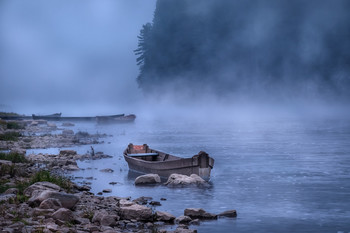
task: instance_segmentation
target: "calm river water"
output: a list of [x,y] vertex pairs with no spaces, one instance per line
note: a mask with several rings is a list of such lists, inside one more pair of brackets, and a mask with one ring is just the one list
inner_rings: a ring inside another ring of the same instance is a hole
[[[142,196],[152,196],[157,202],[162,198],[167,198],[158,209],[169,212],[176,216],[182,215],[185,208],[203,208],[209,212],[216,213],[235,208],[238,214],[237,219],[223,219],[202,222],[200,226],[193,226],[201,232],[350,232],[350,120],[299,120],[295,119],[225,122],[226,123],[172,122],[151,120],[147,121],[138,119],[134,124],[112,125],[98,125],[90,123],[77,123],[72,129],[76,131],[86,131],[92,133],[105,133],[112,136],[103,139],[106,143],[94,146],[95,152],[102,151],[113,156],[113,159],[78,162],[79,166],[86,169],[72,174],[76,177],[84,177],[74,181],[79,182],[91,182],[92,192],[97,193],[107,188],[112,189],[111,195],[136,198]],[[137,187],[133,186],[134,176],[128,172],[128,167],[122,156],[122,152],[130,142],[137,144],[147,143],[150,147],[185,157],[190,157],[202,150],[206,151],[216,160],[211,178],[212,188],[169,188],[161,185],[149,187]],[[72,148],[81,153],[90,150],[90,145]],[[98,171],[104,168],[112,168],[114,173],[105,173]],[[57,152],[58,148],[48,150],[31,150],[35,152]],[[119,183],[115,185],[109,185],[111,181]]]

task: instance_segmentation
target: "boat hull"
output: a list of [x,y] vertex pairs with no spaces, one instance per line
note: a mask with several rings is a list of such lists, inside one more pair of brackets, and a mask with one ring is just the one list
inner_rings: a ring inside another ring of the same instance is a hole
[[122,123],[130,123],[135,121],[136,117],[134,114],[127,115],[121,114],[123,115],[107,116],[98,116],[96,117],[97,121],[97,123],[101,124],[105,124]]
[[133,157],[128,155],[129,152],[127,148],[124,152],[124,158],[128,164],[130,170],[131,170],[147,174],[148,173],[158,174],[160,176],[164,178],[168,178],[173,173],[181,174],[190,176],[191,174],[195,174],[201,177],[206,180],[210,180],[210,174],[214,164],[214,159],[204,152],[201,152],[191,158],[182,158],[164,153],[153,149],[149,149],[146,153],[158,153],[158,158]]

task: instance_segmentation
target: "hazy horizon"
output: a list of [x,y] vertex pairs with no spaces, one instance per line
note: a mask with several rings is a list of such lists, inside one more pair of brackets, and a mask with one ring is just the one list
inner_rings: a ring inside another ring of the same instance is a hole
[[[107,114],[134,113],[146,118],[161,117],[171,117],[178,118],[183,115],[192,118],[252,118],[266,116],[274,117],[281,116],[310,116],[349,115],[348,100],[341,101],[329,99],[323,99],[311,92],[307,98],[297,93],[284,93],[285,90],[276,90],[282,93],[278,96],[267,96],[255,95],[257,89],[242,89],[238,92],[223,96],[218,96],[208,87],[200,86],[177,88],[184,85],[174,84],[171,93],[161,88],[145,97],[136,80],[139,73],[134,52],[137,47],[140,30],[146,22],[152,22],[157,0],[145,1],[103,1],[91,0],[82,2],[33,0],[29,2],[4,0],[0,4],[0,78],[1,82],[0,103],[0,111],[15,112],[28,115],[61,112],[63,116],[91,116]],[[254,16],[255,23],[264,11],[262,7],[260,14]],[[224,77],[226,72],[229,68],[222,70]],[[195,88],[196,92],[191,94],[191,88]],[[250,66],[241,66],[241,71]],[[262,90],[268,94],[270,90]],[[198,7],[203,7],[208,4],[203,4]]]

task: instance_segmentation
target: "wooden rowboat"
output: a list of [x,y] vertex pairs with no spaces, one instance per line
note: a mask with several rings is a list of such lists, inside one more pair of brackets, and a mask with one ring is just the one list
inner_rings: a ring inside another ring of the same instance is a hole
[[101,124],[112,123],[128,123],[133,122],[136,118],[137,117],[133,114],[128,115],[120,114],[122,115],[108,116],[98,116],[96,117],[97,121],[97,123]]
[[174,173],[186,175],[196,174],[206,180],[209,180],[211,171],[213,167],[214,163],[214,159],[209,156],[206,152],[201,151],[196,155],[190,158],[183,158],[172,155],[156,150],[149,148],[147,144],[141,145],[137,145],[129,144],[124,153],[124,158],[128,164],[130,170],[143,173],[153,173],[165,178],[169,177],[170,175]]

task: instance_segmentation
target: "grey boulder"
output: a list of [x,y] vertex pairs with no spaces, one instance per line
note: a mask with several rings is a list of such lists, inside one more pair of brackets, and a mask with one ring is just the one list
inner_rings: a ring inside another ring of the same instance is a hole
[[161,180],[158,174],[145,174],[147,175],[142,175],[137,177],[135,180],[135,185],[153,184],[156,184],[161,182]]

